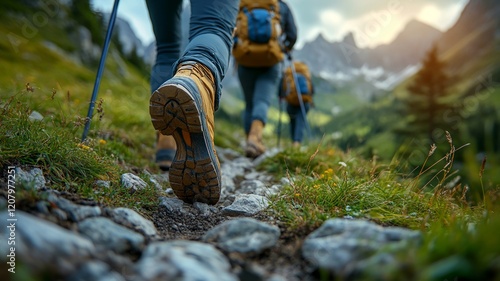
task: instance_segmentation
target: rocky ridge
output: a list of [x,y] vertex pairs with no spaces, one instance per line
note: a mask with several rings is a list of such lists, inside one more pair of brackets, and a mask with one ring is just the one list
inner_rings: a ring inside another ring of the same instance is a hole
[[[174,196],[171,189],[166,189],[171,196],[159,198],[158,211],[149,219],[131,209],[100,206],[94,202],[85,200],[71,200],[71,195],[47,188],[41,169],[27,171],[17,168],[17,182],[40,193],[42,199],[35,203],[36,208],[29,210],[15,210],[15,221],[9,220],[5,192],[0,198],[0,251],[4,267],[21,263],[34,272],[46,272],[55,279],[70,280],[293,280],[317,280],[320,267],[335,276],[355,280],[370,266],[386,267],[398,265],[396,259],[387,253],[381,254],[377,251],[383,247],[399,248],[408,243],[419,242],[421,233],[401,228],[380,226],[368,221],[345,218],[327,220],[321,227],[309,234],[298,235],[289,233],[280,221],[265,210],[270,205],[269,196],[277,193],[291,179],[284,178],[278,181],[269,175],[255,171],[256,164],[278,151],[274,150],[253,161],[248,159],[231,150],[218,148],[223,176],[220,202],[214,207],[202,203],[186,204]],[[136,189],[143,188],[148,184],[134,174],[123,174],[121,188]],[[150,182],[160,189],[167,180],[167,175],[151,175]],[[106,188],[106,182],[98,182],[99,188]],[[7,244],[13,240],[15,245]]]

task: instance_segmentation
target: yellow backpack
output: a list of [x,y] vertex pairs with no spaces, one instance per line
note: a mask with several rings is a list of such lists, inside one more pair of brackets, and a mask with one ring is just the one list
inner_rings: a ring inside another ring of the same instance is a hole
[[233,55],[235,59],[240,65],[250,67],[269,67],[274,65],[282,60],[284,55],[279,41],[282,32],[281,28],[280,19],[279,4],[278,0],[241,0],[239,11],[237,18],[236,33],[234,38]]
[[[313,88],[311,79],[311,75],[308,67],[305,63],[298,61],[294,61],[293,64],[295,69],[296,75],[298,82],[298,89],[299,89],[304,103],[308,103],[312,102],[312,96]],[[293,76],[292,68],[289,64],[286,68],[283,75],[281,83],[281,91],[285,94],[285,98],[288,103],[295,106],[299,106],[300,104],[296,85],[295,84],[295,80]]]

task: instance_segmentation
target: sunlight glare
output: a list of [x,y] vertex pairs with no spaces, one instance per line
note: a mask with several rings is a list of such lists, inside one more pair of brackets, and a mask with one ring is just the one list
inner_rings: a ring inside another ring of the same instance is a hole
[[433,4],[428,4],[423,7],[416,17],[418,20],[433,26],[440,27],[441,27],[440,21],[441,22],[443,18],[442,11],[437,7]]

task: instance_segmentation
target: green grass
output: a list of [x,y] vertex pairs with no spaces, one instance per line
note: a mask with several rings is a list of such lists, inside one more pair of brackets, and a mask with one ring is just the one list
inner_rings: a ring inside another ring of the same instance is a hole
[[[88,143],[82,144],[77,133],[81,126],[81,120],[68,121],[67,116],[56,114],[46,116],[40,121],[34,121],[29,119],[32,109],[27,105],[27,101],[35,93],[24,91],[6,100],[2,100],[0,107],[1,114],[0,122],[0,167],[16,166],[26,169],[37,167],[42,169],[49,187],[58,190],[71,192],[81,197],[91,199],[108,206],[123,206],[132,208],[142,212],[147,212],[151,206],[156,206],[156,202],[161,193],[150,183],[147,188],[132,193],[120,186],[120,174],[127,172],[132,172],[138,168],[128,163],[125,159],[137,157],[137,150],[133,152],[126,148],[122,142],[91,139]],[[34,194],[30,189],[21,190],[18,197],[20,204],[28,204],[41,195]],[[94,183],[98,180],[110,181],[110,188],[101,188]],[[148,183],[150,177],[144,173],[138,174]]]
[[31,121],[28,116],[33,111],[21,101],[27,98],[33,93],[25,92],[20,94],[21,97],[14,96],[2,105],[2,115],[0,125],[1,138],[0,143],[2,149],[0,153],[2,166],[19,164],[33,166],[43,166],[53,182],[58,184],[67,183],[77,183],[89,184],[85,179],[94,178],[111,179],[116,178],[116,171],[109,160],[100,156],[90,147],[79,144],[74,135],[76,130],[74,124],[66,121],[60,122],[50,117],[40,121]]
[[[24,101],[31,110],[35,110],[46,116],[57,116],[64,123],[73,122],[86,117],[93,88],[97,68],[83,66],[72,59],[70,53],[63,55],[46,48],[40,38],[36,37],[30,40],[20,40],[18,45],[12,46],[8,40],[0,41],[0,58],[2,58],[0,82],[0,97],[3,102],[20,92],[25,90],[27,82],[34,90]],[[130,163],[143,168],[150,167],[155,139],[155,133],[149,119],[148,108],[149,86],[147,80],[138,70],[125,61],[118,63],[116,50],[111,47],[98,94],[98,101],[102,99],[101,114],[94,111],[94,117],[91,124],[90,139],[97,140],[102,139],[123,144],[121,148],[114,151]],[[0,35],[16,34],[16,26],[12,23],[13,29],[9,31],[9,25],[0,25]],[[82,126],[72,132],[76,137],[82,134]],[[139,153],[141,157],[127,153],[131,149]],[[102,115],[100,121],[98,115]]]
[[269,160],[264,163],[262,169],[290,177],[292,183],[284,188],[283,192],[275,198],[273,206],[275,210],[291,227],[298,228],[304,227],[315,228],[328,218],[348,216],[371,219],[386,225],[395,225],[408,227],[416,229],[426,229],[429,224],[439,221],[444,224],[449,224],[450,218],[457,216],[475,218],[482,212],[478,209],[468,206],[462,196],[464,191],[457,187],[453,189],[445,189],[443,185],[433,187],[433,192],[427,192],[416,178],[406,177],[398,172],[400,163],[391,165],[377,162],[376,158],[369,161],[352,153],[346,153],[327,146],[319,146],[317,151],[296,152],[288,150]]
[[[488,189],[484,201],[474,203],[468,200],[468,193],[473,189],[481,189],[482,186],[464,186],[459,183],[450,186],[450,181],[454,176],[453,155],[463,148],[450,149],[446,155],[435,155],[438,159],[428,165],[433,153],[421,164],[422,168],[416,171],[417,177],[404,173],[407,158],[394,159],[390,164],[377,158],[365,159],[354,152],[346,152],[327,144],[316,144],[303,151],[289,149],[266,161],[259,168],[272,173],[278,177],[287,176],[291,184],[284,186],[281,193],[272,198],[271,213],[286,224],[289,230],[295,230],[299,233],[307,233],[320,226],[326,219],[348,217],[374,221],[382,225],[405,227],[421,231],[424,239],[418,244],[409,244],[402,247],[382,249],[381,253],[389,252],[397,256],[397,264],[380,268],[379,264],[364,270],[366,280],[498,280],[500,273],[498,262],[500,250],[500,241],[497,237],[500,224],[500,185],[496,184]],[[436,149],[435,154],[442,150]]]

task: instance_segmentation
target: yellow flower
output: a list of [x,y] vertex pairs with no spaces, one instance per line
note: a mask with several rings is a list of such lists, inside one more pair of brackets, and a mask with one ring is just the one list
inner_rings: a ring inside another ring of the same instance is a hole
[[107,141],[103,139],[100,139],[99,142],[99,144],[104,145],[108,142]]
[[85,150],[89,150],[92,149],[88,146],[81,143],[79,143],[78,146],[79,147]]
[[327,155],[329,156],[333,156],[335,154],[335,150],[334,149],[330,149],[327,151]]
[[321,176],[321,178],[326,178],[328,179],[332,177],[333,175],[333,170],[334,169],[330,168],[326,170],[325,170]]
[[302,195],[299,193],[295,193],[294,197],[295,196],[296,197],[300,197]]

